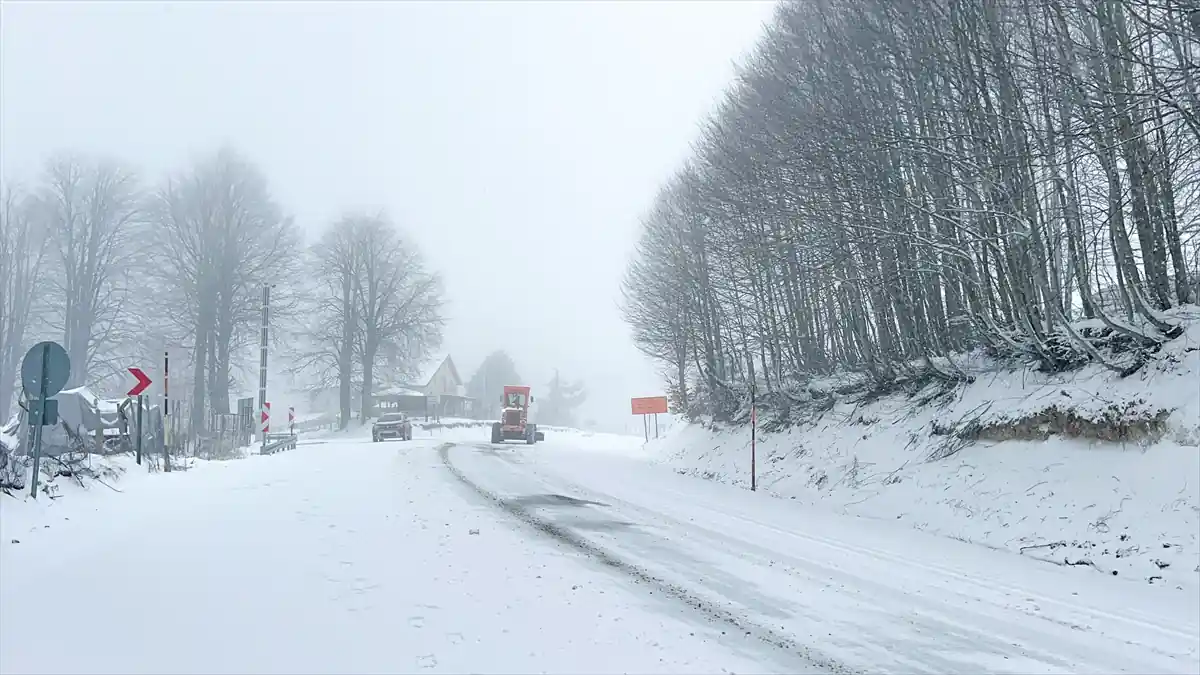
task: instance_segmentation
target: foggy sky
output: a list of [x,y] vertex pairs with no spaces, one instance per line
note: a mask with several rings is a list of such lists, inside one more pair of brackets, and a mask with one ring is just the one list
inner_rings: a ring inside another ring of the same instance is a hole
[[643,213],[661,182],[686,158],[699,124],[733,76],[733,62],[751,47],[772,5],[751,0],[717,1],[511,2],[19,3],[0,2],[0,169],[3,180],[32,178],[47,154],[59,148],[101,152],[127,159],[151,180],[228,141],[266,171],[275,196],[312,239],[345,209],[385,209],[412,236],[445,280],[448,297],[446,347],[467,379],[488,351],[505,348],[534,389],[543,391],[554,367],[586,381],[591,397],[580,414],[610,427],[639,429],[628,413],[628,397],[663,392],[658,375],[634,348],[618,310],[618,287]]

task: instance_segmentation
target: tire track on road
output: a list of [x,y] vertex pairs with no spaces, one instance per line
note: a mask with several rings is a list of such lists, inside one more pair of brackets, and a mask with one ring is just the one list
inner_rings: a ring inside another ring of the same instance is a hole
[[513,517],[543,534],[572,547],[604,565],[629,577],[636,583],[650,585],[665,595],[681,602],[712,620],[729,625],[748,637],[803,659],[810,665],[826,672],[844,675],[863,672],[848,667],[800,643],[793,637],[742,617],[718,604],[703,598],[683,587],[660,578],[644,568],[620,557],[566,528],[539,516],[515,501],[505,499],[471,480],[450,458],[450,451],[459,444],[448,442],[438,445],[437,450],[444,466],[463,484]]

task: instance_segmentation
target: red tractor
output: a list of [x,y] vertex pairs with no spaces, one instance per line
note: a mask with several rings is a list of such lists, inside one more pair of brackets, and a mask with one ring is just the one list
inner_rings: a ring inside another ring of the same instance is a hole
[[544,439],[544,434],[536,430],[536,424],[529,421],[530,405],[533,401],[529,386],[505,385],[503,389],[501,420],[492,424],[491,443],[502,443],[507,440],[522,440],[531,445]]

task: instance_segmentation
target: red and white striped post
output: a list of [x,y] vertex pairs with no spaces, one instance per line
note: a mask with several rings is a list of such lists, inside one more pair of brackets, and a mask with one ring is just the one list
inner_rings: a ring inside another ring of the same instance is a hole
[[270,411],[271,403],[263,401],[261,415],[261,428],[265,443],[266,436],[269,432],[270,424]]
[[294,435],[295,410],[294,407],[288,407],[288,415],[289,435]]

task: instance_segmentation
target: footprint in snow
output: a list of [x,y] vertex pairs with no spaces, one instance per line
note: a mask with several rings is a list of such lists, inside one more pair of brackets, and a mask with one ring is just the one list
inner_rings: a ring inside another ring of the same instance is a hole
[[416,628],[423,628],[425,625],[425,618],[422,616],[413,616],[409,618],[409,623],[411,627]]
[[436,667],[438,663],[436,656],[432,654],[428,655],[424,655],[417,657],[417,663],[418,667],[427,669]]

